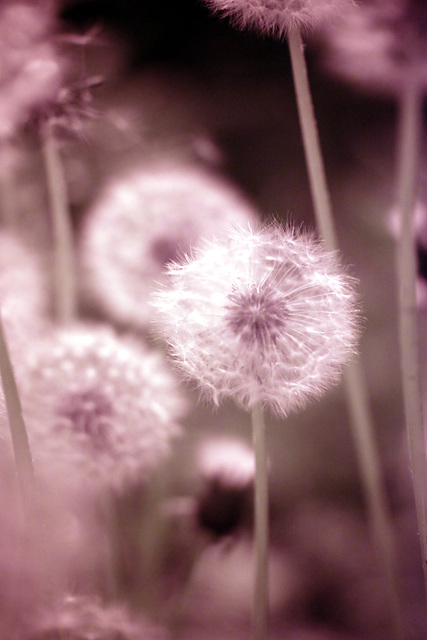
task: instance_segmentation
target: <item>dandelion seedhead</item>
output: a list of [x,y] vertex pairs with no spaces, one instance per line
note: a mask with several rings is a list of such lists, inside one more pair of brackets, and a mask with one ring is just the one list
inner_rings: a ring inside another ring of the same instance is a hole
[[171,439],[180,433],[176,422],[185,410],[185,404],[174,379],[159,353],[150,351],[138,343],[118,337],[106,328],[75,327],[67,330],[60,330],[45,341],[29,355],[27,369],[23,372],[21,384],[23,407],[36,466],[41,470],[56,467],[74,468],[92,484],[120,489],[128,484],[142,479],[168,454]]
[[228,17],[239,29],[253,29],[264,34],[282,38],[294,27],[304,30],[311,29],[329,17],[333,16],[352,3],[352,0],[204,0],[205,4],[215,12]]
[[202,237],[211,237],[225,224],[245,224],[256,221],[256,212],[237,190],[226,181],[193,166],[181,167],[163,166],[134,171],[123,179],[111,183],[87,217],[87,223],[83,234],[82,257],[87,273],[87,286],[91,295],[97,297],[104,308],[117,322],[138,327],[147,327],[153,311],[148,303],[149,297],[155,286],[164,280],[163,272],[165,265],[183,255]]
[[46,611],[41,614],[35,625],[36,629],[28,636],[27,640],[167,640],[168,634],[162,629],[140,618],[134,618],[123,606],[111,604],[107,605],[95,598],[68,596],[51,611]]
[[253,450],[248,446],[236,440],[226,439],[208,441],[203,447],[199,455],[199,467],[204,483],[196,503],[196,520],[200,527],[217,538],[232,534],[250,519],[253,499],[253,485],[255,474],[255,459]]
[[322,46],[321,53],[325,66],[333,73],[344,78],[360,87],[370,91],[396,94],[405,86],[409,70],[416,71],[419,81],[423,86],[427,85],[427,4],[421,0],[367,0],[362,3],[355,3],[332,24],[325,24],[318,34]]
[[57,135],[67,135],[82,136],[86,121],[95,118],[99,113],[93,106],[93,99],[92,90],[103,83],[103,78],[99,76],[92,76],[60,89],[54,97],[40,107],[32,110],[27,126],[43,134],[46,127],[50,127]]
[[60,86],[62,78],[62,64],[53,41],[54,25],[53,6],[48,0],[35,3],[6,1],[1,3],[0,12],[0,50],[2,63],[0,73],[0,135],[12,135],[17,127],[23,124],[31,110],[46,103],[55,95]]
[[168,267],[168,287],[155,295],[154,304],[158,312],[158,330],[168,341],[174,361],[185,376],[194,380],[217,405],[223,397],[231,396],[241,406],[250,409],[259,403],[266,403],[281,417],[304,405],[308,398],[319,395],[329,386],[338,381],[342,368],[354,351],[357,337],[357,313],[352,279],[344,272],[334,252],[328,252],[310,235],[274,226],[254,230],[240,227],[231,229],[217,240],[196,249],[192,258]]
[[221,480],[222,484],[237,487],[244,487],[252,484],[255,476],[255,459],[253,449],[241,441],[227,438],[206,441],[199,450],[198,461],[198,465],[201,475],[205,480],[209,481],[213,479]]

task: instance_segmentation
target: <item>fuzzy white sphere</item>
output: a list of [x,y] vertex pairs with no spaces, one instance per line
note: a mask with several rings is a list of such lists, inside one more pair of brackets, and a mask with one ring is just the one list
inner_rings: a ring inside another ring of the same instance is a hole
[[161,354],[147,349],[141,343],[118,337],[109,328],[79,327],[59,330],[35,347],[28,356],[26,368],[21,374],[20,385],[24,415],[26,421],[36,472],[40,474],[52,474],[52,469],[71,474],[78,472],[79,477],[91,487],[119,489],[144,479],[169,453],[172,439],[181,433],[178,421],[185,411],[186,404],[176,382]]
[[272,226],[256,230],[235,228],[219,239],[195,250],[193,258],[169,267],[169,287],[155,295],[154,304],[157,309],[159,333],[167,339],[174,361],[185,376],[196,381],[202,390],[217,404],[225,397],[232,397],[242,407],[249,409],[262,402],[282,416],[303,406],[310,397],[317,396],[339,379],[342,368],[354,351],[357,338],[357,313],[352,279],[344,272],[335,253],[326,251],[312,236]]
[[255,210],[237,189],[225,180],[194,166],[167,166],[163,165],[134,170],[127,175],[110,183],[88,214],[81,247],[82,260],[85,272],[87,294],[98,301],[104,310],[116,321],[126,326],[146,328],[151,320],[152,310],[148,303],[150,294],[164,279],[163,271],[166,264],[183,255],[202,237],[211,237],[225,224],[245,224],[256,220]]

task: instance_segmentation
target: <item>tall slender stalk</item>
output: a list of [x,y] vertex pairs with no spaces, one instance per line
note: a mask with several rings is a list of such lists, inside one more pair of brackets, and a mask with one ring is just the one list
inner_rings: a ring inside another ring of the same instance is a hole
[[[388,508],[374,433],[374,429],[366,389],[364,372],[359,362],[352,362],[344,373],[344,378],[351,425],[372,533],[378,560],[381,565],[389,593],[391,611],[394,619],[394,627],[396,635],[400,634],[399,594],[393,529]],[[336,250],[338,245],[329,192],[309,84],[303,44],[299,29],[295,27],[289,31],[288,39],[293,76],[305,156],[314,210],[318,228],[328,250]]]
[[65,323],[75,318],[77,312],[73,232],[69,210],[67,187],[57,141],[52,126],[48,123],[43,127],[42,136],[42,152],[46,175],[50,205],[54,250],[54,294],[55,314],[58,322]]
[[269,524],[268,520],[269,508],[267,462],[266,447],[266,432],[263,407],[259,404],[253,408],[251,416],[252,420],[253,441],[255,453],[255,486],[254,509],[255,567],[253,619],[253,640],[266,640],[268,636],[268,558]]
[[422,118],[423,94],[416,73],[409,73],[405,90],[400,96],[399,113],[399,135],[397,149],[397,204],[400,215],[400,239],[397,249],[397,267],[399,290],[399,328],[401,367],[405,417],[419,531],[426,592],[427,595],[427,518],[426,495],[427,488],[426,447],[423,424],[420,388],[418,351],[418,332],[416,312],[416,279],[417,273],[414,234],[414,215],[419,174],[420,143],[422,131]]
[[0,371],[10,429],[21,498],[23,507],[24,515],[28,521],[30,519],[34,503],[35,486],[33,465],[32,460],[28,437],[22,413],[21,405],[14,373],[8,350],[3,324],[2,315],[0,309]]
[[16,225],[16,219],[15,202],[13,184],[13,178],[12,173],[8,166],[8,159],[11,153],[11,142],[4,136],[0,136],[0,220],[6,225],[12,228]]

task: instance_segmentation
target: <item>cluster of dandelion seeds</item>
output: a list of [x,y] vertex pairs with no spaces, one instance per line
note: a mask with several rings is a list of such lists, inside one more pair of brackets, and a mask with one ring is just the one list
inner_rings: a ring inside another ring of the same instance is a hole
[[227,180],[199,167],[190,165],[178,166],[163,163],[134,170],[109,184],[88,214],[80,249],[86,277],[86,289],[116,321],[138,328],[147,326],[151,319],[152,310],[149,304],[149,297],[154,288],[163,280],[164,266],[189,250],[202,237],[209,237],[225,224],[243,224],[257,220],[255,210],[244,196]]
[[228,16],[235,25],[242,29],[253,29],[262,33],[279,37],[285,36],[292,28],[309,29],[326,19],[339,13],[342,8],[351,3],[351,0],[204,0],[210,9],[223,15]]
[[14,2],[9,0],[1,3],[0,10],[0,47],[2,62],[0,74],[0,136],[7,136],[13,134],[16,127],[21,126],[28,117],[28,112],[52,99],[58,90],[62,79],[62,63],[53,42],[53,36],[55,23],[53,3],[48,0],[41,0],[37,3],[29,2]]
[[21,383],[23,408],[35,460],[41,473],[52,468],[78,469],[82,478],[90,478],[92,486],[122,488],[146,478],[149,473],[169,453],[170,441],[180,433],[178,423],[186,409],[186,403],[161,354],[150,350],[134,340],[117,336],[111,329],[102,326],[92,327],[83,325],[71,329],[57,330],[33,349],[22,372]]
[[345,273],[335,253],[326,251],[321,244],[310,235],[272,225],[265,228],[231,228],[215,241],[207,242],[182,263],[173,263],[168,270],[168,287],[154,296],[154,304],[158,312],[157,327],[168,343],[175,362],[185,376],[194,380],[217,405],[223,397],[231,397],[244,408],[251,409],[259,403],[267,404],[281,417],[302,406],[310,396],[318,396],[328,387],[338,381],[343,366],[354,351],[358,334],[357,307],[352,278]]
[[331,72],[367,91],[400,97],[408,79],[409,71],[416,72],[419,86],[425,88],[427,79],[426,74],[426,26],[427,10],[425,3],[414,0],[373,0],[363,3],[354,3],[331,24],[324,23],[318,33],[321,44],[320,55],[327,69]]

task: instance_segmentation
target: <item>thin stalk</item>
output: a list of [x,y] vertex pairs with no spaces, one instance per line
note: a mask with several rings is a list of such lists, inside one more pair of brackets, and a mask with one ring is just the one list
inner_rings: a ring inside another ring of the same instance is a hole
[[[359,362],[355,361],[350,364],[344,376],[348,406],[353,426],[353,434],[361,475],[361,481],[367,505],[368,513],[372,515],[370,524],[378,561],[383,570],[384,582],[394,626],[394,633],[396,638],[404,637],[402,623],[400,599],[400,592],[398,584],[395,539],[387,506],[387,500],[374,437],[374,429],[370,412],[364,374]],[[364,425],[364,428],[357,428],[357,425]]]
[[54,250],[54,267],[53,271],[55,315],[59,322],[65,323],[75,318],[77,309],[76,294],[74,249],[73,232],[68,203],[67,186],[59,150],[52,126],[48,124],[42,130],[42,152],[46,175],[50,205]]
[[16,225],[16,210],[14,194],[14,183],[12,172],[8,164],[8,158],[11,152],[11,142],[3,136],[0,136],[0,218],[5,225],[11,228]]
[[[400,636],[399,593],[393,528],[387,503],[377,447],[375,440],[373,421],[366,390],[365,377],[360,362],[351,362],[344,373],[344,379],[351,426],[368,514],[378,561],[382,569],[389,594],[391,612],[393,616],[395,635]],[[299,117],[310,187],[317,226],[327,249],[334,250],[338,249],[338,244],[331,202],[310,89],[302,39],[298,28],[292,28],[288,35],[289,48]]]
[[309,83],[303,43],[299,29],[295,27],[291,29],[288,35],[288,39],[293,77],[306,162],[313,204],[317,225],[326,247],[330,250],[335,250],[338,246],[335,225],[333,219],[331,202],[321,149]]
[[418,332],[416,312],[416,281],[417,271],[414,238],[414,215],[419,174],[420,145],[422,129],[422,94],[421,87],[415,74],[409,74],[406,89],[401,95],[399,107],[399,131],[397,163],[397,204],[400,214],[400,241],[397,248],[397,265],[399,292],[399,329],[401,365],[405,418],[409,447],[411,467],[414,489],[426,591],[427,595],[427,520],[426,497],[427,483],[426,460],[426,447],[423,424],[419,371],[418,348]]
[[263,407],[260,403],[253,408],[251,416],[252,422],[253,442],[255,453],[254,522],[255,556],[254,596],[253,608],[253,640],[266,640],[268,636],[268,575],[269,511],[267,461],[266,446],[266,432]]
[[10,429],[21,498],[25,518],[29,521],[34,507],[35,485],[33,465],[27,432],[22,413],[21,405],[14,373],[8,350],[1,312],[0,313],[0,371]]

